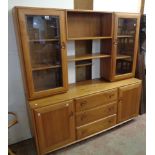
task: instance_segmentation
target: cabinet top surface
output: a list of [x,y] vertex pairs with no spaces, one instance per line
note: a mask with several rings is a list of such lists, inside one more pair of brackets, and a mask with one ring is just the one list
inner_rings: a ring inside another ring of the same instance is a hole
[[103,91],[105,91],[116,88],[132,84],[136,83],[140,83],[141,81],[141,80],[134,78],[130,78],[132,79],[128,79],[115,82],[109,82],[101,80],[93,80],[82,82],[78,82],[80,83],[70,85],[69,91],[65,93],[52,96],[40,99],[29,101],[30,107],[33,109],[54,104],[65,101],[74,99],[75,98],[83,96],[89,95]]
[[42,11],[48,9],[57,10],[70,12],[75,13],[81,13],[79,12],[84,13],[107,13],[108,14],[109,13],[122,14],[126,15],[124,14],[128,14],[131,15],[129,14],[133,15],[131,14],[135,15],[139,15],[141,13],[133,13],[129,12],[131,13],[127,12],[116,12],[104,11],[90,10],[75,9],[70,9],[56,8],[52,8],[46,7],[48,8],[44,7],[35,7],[21,6],[16,6],[13,8],[18,9],[29,9],[27,10],[31,9],[35,9],[33,10],[38,9],[42,9]]

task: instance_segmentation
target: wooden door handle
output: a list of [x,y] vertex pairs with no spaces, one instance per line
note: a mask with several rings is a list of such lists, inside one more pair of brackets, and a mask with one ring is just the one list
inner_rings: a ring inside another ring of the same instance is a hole
[[61,48],[64,49],[66,48],[65,42],[62,42],[61,44]]
[[83,121],[86,117],[85,113],[84,115],[83,113],[81,116],[81,121]]
[[82,101],[80,105],[83,106],[88,102],[86,101]]
[[73,117],[74,115],[73,111],[71,111],[69,115],[69,117]]
[[114,41],[114,45],[117,45],[118,44],[118,40],[116,38]]
[[109,94],[109,98],[111,98],[116,94]]
[[108,107],[108,111],[111,112],[113,108],[111,106],[109,109]]

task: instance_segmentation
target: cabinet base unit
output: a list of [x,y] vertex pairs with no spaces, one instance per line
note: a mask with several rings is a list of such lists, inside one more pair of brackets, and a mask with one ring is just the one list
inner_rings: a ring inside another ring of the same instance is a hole
[[134,118],[138,116],[138,112],[140,100],[141,88],[141,80],[133,78],[129,79],[115,82],[108,82],[100,80],[91,80],[72,85],[70,85],[69,91],[65,93],[56,95],[49,97],[31,101],[29,103],[34,118],[32,122],[35,132],[34,136],[36,140],[39,155],[43,155],[45,154],[74,143],[80,141],[97,134],[110,129],[122,123]]

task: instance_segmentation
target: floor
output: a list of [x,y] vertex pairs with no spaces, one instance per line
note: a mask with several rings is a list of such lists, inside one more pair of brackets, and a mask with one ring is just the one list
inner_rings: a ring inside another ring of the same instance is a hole
[[[77,143],[55,152],[48,154],[51,155],[146,155],[146,144],[145,146],[146,140],[146,127],[145,129],[146,123],[146,117],[145,115],[141,115],[134,120],[124,124],[111,130],[93,137],[81,142]],[[36,155],[35,146],[33,139],[30,139],[10,146],[14,152],[18,155]]]

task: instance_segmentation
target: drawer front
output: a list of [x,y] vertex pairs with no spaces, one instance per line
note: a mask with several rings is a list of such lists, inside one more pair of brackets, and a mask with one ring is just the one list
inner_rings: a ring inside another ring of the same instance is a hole
[[103,118],[117,113],[117,102],[115,102],[105,105],[94,108],[86,111],[77,113],[76,116],[76,126],[80,126],[86,124],[97,120]]
[[82,126],[77,128],[77,138],[80,139],[81,139],[88,136],[92,134],[94,134],[103,130],[111,127],[115,125],[116,125],[116,115],[111,115],[113,116],[110,116],[106,118],[100,120],[90,124]]
[[101,105],[107,104],[107,103],[112,101],[117,100],[117,89],[112,89],[112,90],[101,92],[96,94],[90,95],[83,97],[77,98],[75,99],[76,105],[76,112],[85,110]]

